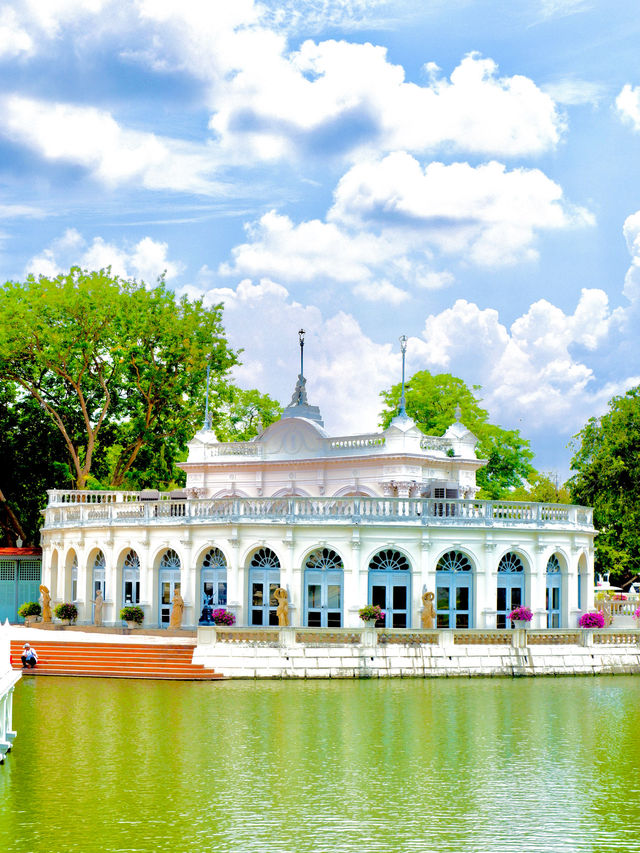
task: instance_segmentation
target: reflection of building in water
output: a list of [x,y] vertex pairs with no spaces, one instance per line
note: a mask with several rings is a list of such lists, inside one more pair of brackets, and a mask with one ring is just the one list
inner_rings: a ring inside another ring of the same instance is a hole
[[189,443],[186,490],[163,495],[149,490],[138,493],[51,491],[43,535],[44,579],[56,601],[77,598],[81,621],[91,621],[91,602],[98,587],[104,592],[104,623],[114,623],[124,602],[140,603],[146,612],[145,625],[169,624],[172,598],[179,592],[185,601],[184,626],[195,626],[204,605],[233,609],[240,625],[278,625],[276,590],[281,586],[288,592],[289,624],[328,627],[359,626],[358,609],[368,603],[382,605],[388,626],[419,628],[425,590],[435,592],[436,626],[464,628],[510,627],[508,612],[521,603],[533,608],[535,627],[574,627],[578,612],[593,603],[593,530],[591,509],[575,506],[476,500],[476,471],[486,463],[475,456],[476,438],[457,417],[442,437],[425,436],[402,410],[382,433],[332,437],[326,434],[318,407],[308,405],[302,369],[291,403],[279,420],[250,442],[222,443],[205,427]]

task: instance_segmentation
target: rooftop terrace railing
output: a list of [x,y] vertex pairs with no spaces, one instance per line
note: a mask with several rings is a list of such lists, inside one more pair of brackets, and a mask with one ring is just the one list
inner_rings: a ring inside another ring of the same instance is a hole
[[431,526],[496,527],[527,526],[538,527],[557,526],[561,528],[592,529],[592,509],[580,506],[519,502],[472,500],[442,500],[430,498],[307,497],[253,498],[230,497],[210,499],[174,497],[163,495],[156,499],[145,499],[138,493],[129,492],[65,491],[51,490],[45,516],[45,528],[53,529],[58,527],[174,523],[216,521],[250,522],[317,523],[328,521],[340,523],[392,524],[396,523]]

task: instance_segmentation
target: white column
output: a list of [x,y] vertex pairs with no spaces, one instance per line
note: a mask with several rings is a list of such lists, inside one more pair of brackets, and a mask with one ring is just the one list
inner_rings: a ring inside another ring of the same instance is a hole
[[196,577],[197,573],[192,558],[192,548],[190,539],[180,539],[181,551],[181,594],[185,603],[182,626],[185,627],[193,627],[197,624],[200,612],[198,607],[199,601],[199,595],[196,589]]
[[367,591],[368,577],[367,570],[361,571],[361,548],[360,531],[357,527],[352,532],[348,573],[345,565],[344,587],[344,627],[361,627],[362,623],[358,615],[358,609],[364,606],[367,602]]
[[228,542],[230,547],[226,550],[228,554],[227,577],[227,607],[236,615],[236,625],[248,625],[247,609],[245,602],[245,592],[246,584],[244,567],[240,565],[240,541],[237,527],[233,528]]
[[497,563],[497,543],[488,541],[483,544],[484,553],[481,566],[478,571],[478,575],[476,579],[476,605],[477,621],[473,623],[479,628],[496,629],[497,584],[498,580]]
[[531,602],[530,606],[534,614],[531,628],[547,628],[546,600],[546,575],[545,571],[548,555],[545,556],[546,547],[543,545],[538,545],[532,549],[534,563],[532,567],[531,576]]

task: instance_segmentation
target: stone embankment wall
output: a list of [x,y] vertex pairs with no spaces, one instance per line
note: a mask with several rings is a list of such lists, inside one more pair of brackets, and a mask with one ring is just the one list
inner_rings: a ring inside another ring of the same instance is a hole
[[453,630],[424,631],[373,629],[332,629],[269,628],[261,629],[200,627],[193,660],[229,677],[252,678],[334,678],[576,675],[593,675],[613,673],[640,673],[640,630],[457,631]]

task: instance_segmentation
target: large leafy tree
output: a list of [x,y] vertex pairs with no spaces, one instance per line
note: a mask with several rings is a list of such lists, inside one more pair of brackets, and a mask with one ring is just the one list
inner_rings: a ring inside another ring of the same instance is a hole
[[[480,457],[488,460],[488,464],[478,472],[477,481],[481,489],[479,496],[490,499],[511,497],[511,490],[522,485],[535,473],[530,463],[533,457],[529,442],[521,436],[518,430],[506,430],[489,422],[488,412],[481,407],[475,393],[479,390],[479,386],[468,387],[462,380],[449,374],[432,374],[427,371],[421,371],[413,375],[405,385],[406,411],[427,435],[441,435],[454,422],[456,407],[460,406],[462,423],[479,439],[478,453]],[[381,415],[382,426],[386,428],[397,412],[401,394],[401,385],[397,384],[380,393],[386,406]]]
[[31,396],[19,393],[13,384],[0,381],[0,544],[15,546],[19,538],[25,544],[36,544],[41,520],[41,511],[46,504],[46,488],[70,486],[69,469],[65,461],[66,453],[63,439],[47,414]]
[[574,473],[570,481],[572,499],[577,503],[594,507],[594,523],[599,532],[595,543],[596,570],[603,573],[610,572],[619,584],[640,572],[640,385],[621,396],[614,397],[609,403],[609,411],[600,418],[591,418],[576,437],[575,452],[571,464]]
[[179,299],[161,281],[152,288],[114,276],[107,270],[92,272],[74,268],[57,278],[30,277],[24,282],[7,282],[0,291],[0,376],[27,392],[48,415],[64,441],[76,487],[84,489],[92,476],[103,485],[122,486],[140,457],[164,455],[171,468],[180,451],[198,427],[202,417],[202,399],[207,366],[219,381],[238,360],[227,344],[221,320],[222,306],[205,308],[202,302]]

